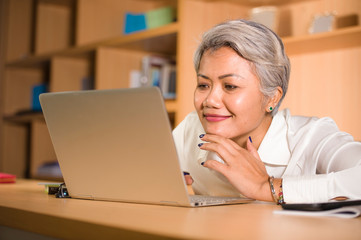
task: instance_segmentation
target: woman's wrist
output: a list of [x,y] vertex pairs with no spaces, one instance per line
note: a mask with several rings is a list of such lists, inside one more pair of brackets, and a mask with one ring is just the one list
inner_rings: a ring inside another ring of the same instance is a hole
[[282,184],[282,178],[275,178],[272,176],[267,180],[269,180],[269,184],[270,190],[272,197],[273,201],[277,203],[278,204],[283,204],[284,202]]

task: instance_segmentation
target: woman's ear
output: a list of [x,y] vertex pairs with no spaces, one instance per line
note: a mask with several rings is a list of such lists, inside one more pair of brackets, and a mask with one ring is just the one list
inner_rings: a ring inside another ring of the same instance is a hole
[[277,87],[275,92],[273,96],[269,98],[268,102],[266,106],[266,111],[268,112],[272,112],[275,108],[281,99],[283,95],[283,91],[281,87]]

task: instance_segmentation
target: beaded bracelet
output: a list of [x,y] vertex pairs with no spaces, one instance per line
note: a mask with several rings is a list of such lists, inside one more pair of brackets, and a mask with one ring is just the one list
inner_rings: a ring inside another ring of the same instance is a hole
[[275,202],[279,205],[281,205],[285,203],[284,200],[283,195],[282,182],[279,190],[279,194],[277,197],[277,193],[276,195],[273,182],[274,181],[274,177],[272,176],[268,178],[270,186],[270,187],[273,198]]
[[281,205],[285,203],[284,200],[283,194],[282,181],[280,186],[278,200],[278,205]]

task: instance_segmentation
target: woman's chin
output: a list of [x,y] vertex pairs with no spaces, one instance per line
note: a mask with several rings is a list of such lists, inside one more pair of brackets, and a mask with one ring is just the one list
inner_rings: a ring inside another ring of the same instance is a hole
[[216,135],[227,138],[229,137],[228,134],[225,133],[225,131],[219,130],[206,129],[205,132],[208,134]]

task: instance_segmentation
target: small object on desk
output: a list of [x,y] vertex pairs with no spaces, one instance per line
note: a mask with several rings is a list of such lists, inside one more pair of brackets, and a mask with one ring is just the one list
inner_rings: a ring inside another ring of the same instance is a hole
[[71,196],[69,194],[66,186],[65,183],[61,183],[63,184],[60,184],[59,188],[58,193],[55,194],[56,198],[71,198]]
[[62,183],[58,183],[54,182],[56,183],[38,183],[38,185],[44,185],[45,187],[45,192],[49,194],[49,195],[53,195],[57,193],[58,193],[59,189],[59,188]]
[[15,183],[16,181],[16,176],[11,174],[3,173],[0,172],[0,183]]
[[317,203],[310,203],[288,204],[283,204],[282,206],[283,210],[277,210],[273,212],[276,214],[301,216],[323,217],[322,216],[346,218],[353,218],[357,217],[361,215],[361,200],[347,200],[345,201],[333,201]]

